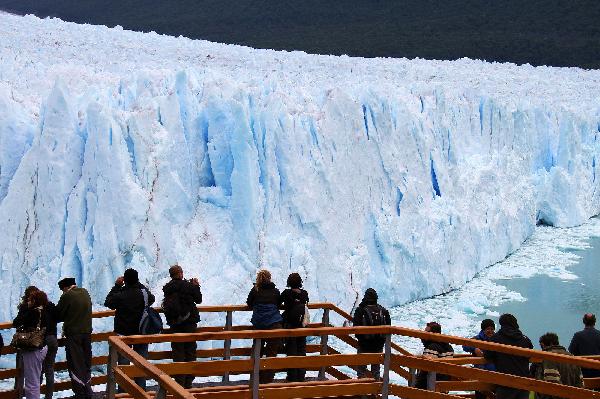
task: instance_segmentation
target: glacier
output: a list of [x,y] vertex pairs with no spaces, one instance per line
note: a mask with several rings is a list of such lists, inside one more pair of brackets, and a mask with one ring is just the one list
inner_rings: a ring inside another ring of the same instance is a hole
[[160,297],[170,264],[180,263],[188,276],[199,276],[206,304],[243,303],[258,267],[268,267],[281,287],[289,272],[299,271],[313,300],[331,301],[350,311],[368,286],[376,287],[384,304],[392,306],[442,293],[463,285],[479,272],[517,250],[539,223],[562,227],[577,226],[600,212],[600,201],[596,171],[600,148],[600,71],[491,63],[475,60],[440,61],[338,57],[255,49],[60,21],[0,14],[0,258],[1,319],[11,318],[24,287],[34,283],[58,300],[57,279],[75,275],[79,284],[89,289],[98,307],[115,280],[127,267],[137,268],[143,281]]

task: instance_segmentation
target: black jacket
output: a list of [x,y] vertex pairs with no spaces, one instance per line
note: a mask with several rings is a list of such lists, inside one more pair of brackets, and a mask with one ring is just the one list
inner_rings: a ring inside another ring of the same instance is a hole
[[295,322],[288,319],[288,317],[294,306],[298,303],[304,304],[308,304],[309,298],[307,291],[303,289],[285,289],[281,294],[279,299],[280,303],[283,307],[284,311],[282,315],[284,322],[287,326],[292,326]]
[[180,295],[186,309],[184,309],[185,313],[190,312],[190,316],[181,324],[195,324],[200,321],[199,312],[196,305],[202,303],[202,294],[200,290],[200,287],[187,280],[173,279],[163,287],[163,292],[165,297],[176,292]]
[[40,328],[47,328],[49,324],[49,320],[51,319],[51,315],[46,307],[42,308],[41,311],[37,308],[20,307],[17,315],[13,321],[13,326],[18,329],[22,328],[27,331],[32,330],[36,328],[40,319],[41,314],[41,319]]
[[268,283],[262,284],[258,290],[254,286],[250,291],[248,295],[246,303],[252,309],[254,305],[261,304],[273,304],[278,307],[280,303],[280,291],[276,287],[274,283],[270,282]]
[[153,305],[155,298],[146,287],[139,282],[131,286],[127,285],[121,286],[115,285],[107,295],[104,305],[109,308],[115,310],[114,325],[114,332],[121,335],[134,335],[140,333],[139,326],[144,308],[144,298],[141,290],[144,289],[148,294],[148,305]]
[[[570,353],[577,356],[588,355],[600,355],[600,331],[592,327],[586,327],[585,329],[574,334],[574,335],[568,349]],[[594,369],[582,369],[583,376],[587,378],[594,377],[600,377],[600,370]]]
[[[377,295],[370,291],[368,289],[361,302],[355,311],[353,317],[353,326],[364,326],[368,325],[367,307],[376,307],[381,308],[383,316],[383,325],[391,325],[391,319],[388,310],[377,303]],[[381,335],[375,336],[359,334],[355,336],[359,342],[360,349],[365,352],[380,352],[384,346],[385,340],[385,336]]]
[[[494,363],[496,367],[496,371],[499,372],[518,376],[529,377],[529,359],[525,357],[511,355],[499,352],[489,351],[484,351],[484,357]],[[497,343],[530,349],[534,348],[529,338],[521,333],[519,329],[510,327],[502,326],[499,331],[490,338],[489,342]]]

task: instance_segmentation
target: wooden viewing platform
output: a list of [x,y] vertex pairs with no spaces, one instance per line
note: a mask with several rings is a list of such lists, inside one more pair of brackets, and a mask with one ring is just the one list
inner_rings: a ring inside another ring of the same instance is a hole
[[[600,378],[585,379],[585,388],[578,388],[473,368],[472,365],[485,363],[483,358],[463,355],[433,360],[413,355],[393,342],[394,337],[408,337],[475,347],[527,357],[534,363],[545,359],[600,370],[600,361],[593,357],[577,357],[520,348],[394,326],[368,327],[333,327],[330,322],[330,313],[340,321],[351,320],[351,316],[331,303],[311,303],[308,308],[322,313],[321,321],[302,329],[252,330],[251,326],[233,325],[233,313],[250,311],[245,305],[198,306],[201,313],[225,313],[225,325],[200,327],[195,334],[169,334],[168,330],[159,335],[118,336],[111,332],[92,334],[93,342],[109,342],[108,354],[93,357],[92,365],[106,365],[106,374],[93,376],[92,385],[106,384],[105,397],[110,398],[161,399],[174,398],[181,399],[204,398],[227,399],[288,399],[301,398],[371,396],[385,399],[390,396],[411,399],[431,398],[436,399],[473,397],[473,391],[491,391],[496,384],[571,399],[600,398],[600,393],[592,390],[600,387]],[[191,362],[170,362],[171,351],[152,351],[146,360],[130,348],[131,344],[181,342],[187,341],[212,341],[223,348],[197,350],[197,358],[202,360]],[[283,337],[308,336],[319,337],[319,344],[307,344],[307,356],[260,358],[259,351],[261,339]],[[354,334],[385,334],[386,342],[383,353],[371,354],[341,353],[330,345],[329,337],[334,337],[356,349],[358,345]],[[284,370],[289,368],[302,368],[319,372],[316,377],[301,383],[274,382],[270,384],[258,384],[259,370]],[[0,392],[0,399],[17,398],[22,390],[21,367],[0,370],[0,379],[16,378],[15,389]],[[357,379],[351,371],[359,366],[375,363],[382,364],[382,379],[364,378]],[[192,374],[198,377],[211,377],[211,381],[190,389],[182,388],[171,376],[178,374]],[[428,390],[413,388],[416,369],[429,371]],[[145,377],[156,385],[155,391],[144,391],[132,381],[137,377]],[[252,347],[232,347],[232,340],[253,341]],[[113,310],[93,313],[94,319],[114,316]],[[70,382],[56,382],[55,391],[70,390]],[[117,365],[118,354],[130,360],[132,365]],[[450,381],[435,381],[436,373],[452,376]],[[57,362],[54,370],[66,370],[66,362]],[[2,354],[16,353],[12,347],[4,347]],[[246,379],[232,381],[234,375],[247,375]],[[12,328],[10,323],[1,323],[0,329]],[[390,372],[399,375],[393,383],[390,379]],[[126,392],[117,394],[116,383]]]

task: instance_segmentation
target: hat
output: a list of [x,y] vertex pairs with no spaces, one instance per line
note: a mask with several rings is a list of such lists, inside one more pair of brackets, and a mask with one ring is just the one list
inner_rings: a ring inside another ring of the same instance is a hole
[[125,270],[124,275],[124,281],[126,285],[133,285],[139,282],[138,273],[135,269],[130,268]]
[[493,320],[489,319],[484,319],[481,323],[481,330],[484,330],[488,328],[489,327],[491,327],[495,329],[495,324]]
[[62,279],[58,282],[58,286],[61,290],[63,289],[77,284],[75,278],[71,277],[67,277]]

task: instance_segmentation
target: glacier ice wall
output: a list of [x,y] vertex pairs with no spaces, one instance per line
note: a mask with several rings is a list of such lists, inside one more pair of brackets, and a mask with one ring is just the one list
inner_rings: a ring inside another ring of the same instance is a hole
[[288,273],[299,270],[313,299],[328,300],[350,309],[368,285],[377,288],[384,303],[392,305],[449,291],[517,249],[539,223],[571,227],[600,212],[596,164],[600,151],[599,72],[493,64],[476,61],[368,60],[258,50],[33,18],[0,15],[0,32],[6,39],[0,46],[0,249],[0,311],[4,319],[11,316],[24,286],[35,283],[57,299],[56,280],[68,274],[90,289],[97,304],[101,304],[115,277],[133,266],[158,295],[170,265],[178,261],[189,274],[201,277],[206,303],[239,303],[244,300],[258,266],[268,267],[281,287]]

